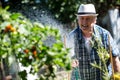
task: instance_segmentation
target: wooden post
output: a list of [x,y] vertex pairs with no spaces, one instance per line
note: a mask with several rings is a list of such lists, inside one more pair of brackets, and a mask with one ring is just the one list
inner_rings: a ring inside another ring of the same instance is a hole
[[[64,46],[66,49],[66,33],[64,36]],[[70,80],[70,72],[66,72],[68,73],[68,79],[66,80]]]
[[0,65],[1,73],[1,78],[4,79],[5,78],[5,74],[4,67],[3,60],[2,57],[0,63],[1,61]]
[[111,49],[110,40],[110,36],[108,36],[109,46],[109,48],[110,60],[112,68],[112,74],[113,80],[115,80],[114,74],[114,70],[113,61]]

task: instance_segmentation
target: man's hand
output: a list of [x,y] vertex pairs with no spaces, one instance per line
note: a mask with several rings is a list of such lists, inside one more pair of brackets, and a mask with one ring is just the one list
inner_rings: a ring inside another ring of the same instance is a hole
[[113,62],[114,72],[119,72],[120,74],[120,61],[118,57],[113,57]]
[[5,77],[4,80],[12,80],[12,76],[10,75],[9,75]]
[[74,59],[74,61],[73,59],[71,65],[73,68],[79,66],[79,64],[78,60]]

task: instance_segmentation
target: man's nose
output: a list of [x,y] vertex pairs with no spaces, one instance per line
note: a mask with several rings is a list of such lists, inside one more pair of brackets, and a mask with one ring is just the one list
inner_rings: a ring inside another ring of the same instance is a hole
[[87,20],[85,19],[83,19],[82,24],[85,25],[87,24]]

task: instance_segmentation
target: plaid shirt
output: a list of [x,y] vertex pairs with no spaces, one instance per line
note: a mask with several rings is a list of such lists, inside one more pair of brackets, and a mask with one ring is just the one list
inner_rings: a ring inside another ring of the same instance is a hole
[[[71,54],[72,58],[77,58],[77,59],[79,62],[79,66],[78,70],[74,69],[73,69],[71,80],[98,80],[102,80],[102,72],[98,69],[91,66],[90,63],[91,63],[95,62],[99,64],[100,62],[100,61],[99,57],[95,48],[93,46],[90,53],[88,53],[86,48],[85,45],[85,40],[82,34],[82,32],[80,28],[78,27],[69,34],[68,43],[69,48],[73,48],[71,50],[72,56]],[[113,41],[113,40],[109,32],[106,30],[97,25],[94,25],[94,32],[92,37],[92,41],[95,41],[95,39],[99,39],[101,41],[101,45],[107,49],[108,51],[109,47],[108,36],[110,36],[110,44],[112,48],[112,52],[113,56],[118,56],[119,52],[117,48],[114,46],[115,44]],[[110,69],[109,71],[111,71]],[[77,79],[76,78],[77,75]],[[97,46],[97,43],[96,44]]]

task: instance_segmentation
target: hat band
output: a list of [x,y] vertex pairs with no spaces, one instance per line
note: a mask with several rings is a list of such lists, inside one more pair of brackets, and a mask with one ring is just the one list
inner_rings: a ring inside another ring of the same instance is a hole
[[89,12],[81,12],[79,13],[78,14],[78,15],[89,14],[95,14],[97,13]]

